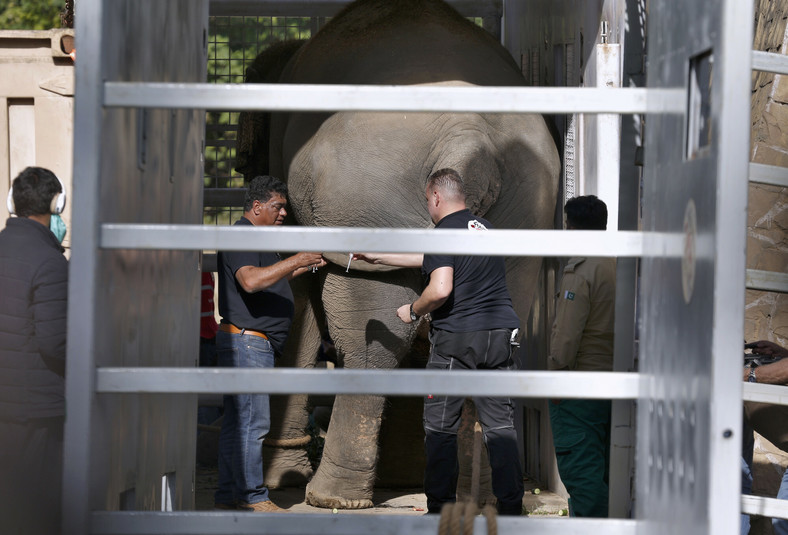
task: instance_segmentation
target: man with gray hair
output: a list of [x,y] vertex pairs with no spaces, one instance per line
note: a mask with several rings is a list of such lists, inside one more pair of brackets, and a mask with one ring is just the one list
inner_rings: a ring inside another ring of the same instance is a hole
[[[218,365],[222,367],[251,368],[273,368],[276,355],[283,351],[294,313],[294,297],[287,281],[310,270],[327,264],[320,253],[301,253],[282,259],[275,252],[245,251],[220,251],[218,255],[219,311],[222,319],[216,339]],[[224,415],[220,432],[218,460],[219,470],[218,489],[215,494],[215,508],[220,510],[237,509],[258,512],[278,512],[283,510],[270,500],[263,476],[262,451],[263,441],[270,428],[270,407],[268,394],[236,394],[224,396]],[[251,180],[245,197],[244,214],[235,226],[263,226],[282,225],[286,216],[287,188],[280,180],[269,176],[258,176]]]

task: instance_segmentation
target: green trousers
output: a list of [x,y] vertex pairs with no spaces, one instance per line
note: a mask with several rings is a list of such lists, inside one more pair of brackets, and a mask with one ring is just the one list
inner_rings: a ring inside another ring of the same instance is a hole
[[569,515],[579,517],[608,517],[610,432],[611,402],[607,400],[584,400],[562,399],[549,401],[550,418],[559,474],[569,494]]

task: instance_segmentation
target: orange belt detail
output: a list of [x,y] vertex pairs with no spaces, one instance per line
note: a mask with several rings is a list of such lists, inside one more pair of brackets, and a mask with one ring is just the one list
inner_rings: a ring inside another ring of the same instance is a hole
[[219,327],[220,330],[225,332],[242,335],[246,334],[259,337],[268,340],[268,336],[262,332],[254,330],[248,329],[240,329],[233,324],[225,323],[221,323]]

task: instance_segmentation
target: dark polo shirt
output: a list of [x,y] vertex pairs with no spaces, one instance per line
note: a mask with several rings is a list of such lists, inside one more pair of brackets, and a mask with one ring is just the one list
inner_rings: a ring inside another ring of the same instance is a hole
[[[239,328],[260,331],[266,334],[276,352],[282,354],[294,313],[294,302],[292,292],[287,279],[281,279],[268,288],[259,292],[247,293],[240,285],[235,276],[238,269],[245,266],[264,267],[272,265],[280,260],[279,256],[272,252],[232,251],[218,251],[219,311],[224,323],[230,323]],[[243,217],[234,224],[253,226],[249,220]]]
[[[432,327],[452,332],[468,332],[519,327],[519,321],[513,307],[506,283],[504,258],[497,256],[471,256],[425,255],[422,268],[424,274],[428,277],[438,267],[452,267],[454,272],[453,290],[446,302],[431,313]],[[470,232],[484,231],[492,227],[487,220],[473,215],[469,210],[465,209],[448,215],[436,224],[436,229],[466,229]]]

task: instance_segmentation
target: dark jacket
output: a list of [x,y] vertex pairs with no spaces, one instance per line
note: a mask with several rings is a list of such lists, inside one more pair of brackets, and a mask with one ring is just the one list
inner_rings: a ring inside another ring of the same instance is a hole
[[9,218],[0,234],[0,420],[23,422],[33,418],[64,416],[64,392],[68,263],[63,254],[64,250],[50,230],[39,222],[26,218]]

